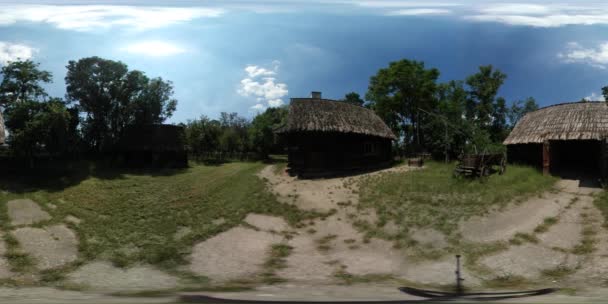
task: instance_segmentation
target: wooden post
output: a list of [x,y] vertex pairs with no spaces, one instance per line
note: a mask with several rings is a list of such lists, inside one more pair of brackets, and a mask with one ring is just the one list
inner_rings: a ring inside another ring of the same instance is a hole
[[543,144],[542,148],[543,168],[543,174],[545,175],[549,175],[550,173],[550,142],[548,141],[544,141]]

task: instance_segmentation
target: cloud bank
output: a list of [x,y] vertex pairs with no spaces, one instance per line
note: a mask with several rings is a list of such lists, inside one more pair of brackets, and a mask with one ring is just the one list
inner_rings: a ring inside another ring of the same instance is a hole
[[288,95],[288,91],[287,84],[278,82],[276,78],[280,64],[280,61],[274,61],[271,68],[267,68],[256,65],[249,65],[244,68],[246,75],[245,79],[242,79],[237,90],[237,93],[242,96],[255,98],[256,104],[250,108],[251,110],[258,111],[262,111],[269,107],[277,107],[283,105],[284,103],[282,98]]
[[0,41],[0,64],[5,64],[8,62],[18,60],[18,59],[25,60],[32,58],[34,54],[37,50],[27,45],[23,44]]

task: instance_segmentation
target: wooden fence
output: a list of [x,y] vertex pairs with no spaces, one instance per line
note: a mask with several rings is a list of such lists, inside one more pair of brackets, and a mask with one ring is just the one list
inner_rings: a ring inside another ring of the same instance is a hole
[[214,151],[205,152],[193,153],[189,154],[189,159],[197,161],[208,162],[218,162],[241,161],[256,161],[262,159],[261,154],[254,152],[230,152]]

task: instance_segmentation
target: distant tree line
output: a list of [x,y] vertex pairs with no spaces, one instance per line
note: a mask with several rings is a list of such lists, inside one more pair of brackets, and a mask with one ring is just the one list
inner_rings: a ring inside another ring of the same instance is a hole
[[[102,154],[115,146],[127,126],[162,123],[171,117],[176,108],[172,82],[159,78],[151,78],[141,71],[131,70],[122,62],[95,57],[89,57],[67,63],[65,98],[49,97],[43,86],[52,81],[52,73],[40,69],[39,64],[30,60],[10,62],[0,69],[0,104],[9,132],[9,146],[14,156],[27,157],[41,153],[52,155],[72,155],[78,153]],[[395,148],[398,153],[411,154],[428,151],[439,158],[447,154],[452,157],[466,151],[486,151],[503,149],[501,143],[522,116],[539,108],[533,97],[509,103],[497,94],[508,76],[491,65],[480,67],[476,73],[463,79],[439,83],[440,70],[425,67],[423,62],[404,59],[391,63],[371,77],[368,89],[364,97],[355,92],[348,93],[338,101],[372,109],[382,118],[398,137]],[[201,117],[183,123],[185,144],[193,155],[207,155],[211,153],[255,153],[263,158],[273,153],[284,153],[285,145],[274,131],[287,121],[287,107],[267,108],[250,120],[233,113],[223,113],[217,118]],[[608,96],[608,87],[602,90]]]
[[371,79],[366,97],[368,101],[365,105],[375,111],[391,128],[398,137],[397,147],[400,152],[408,154],[428,152],[438,157],[444,155],[455,156],[463,152],[476,152],[503,150],[502,142],[516,123],[525,113],[538,109],[536,101],[531,96],[525,100],[512,102],[509,107],[504,98],[496,95],[508,76],[490,65],[479,67],[479,71],[463,80],[455,80],[444,83],[438,83],[440,72],[434,68],[426,68],[423,62],[404,60],[389,63],[389,67],[380,69]]
[[35,155],[66,156],[82,153],[100,154],[112,150],[128,125],[161,123],[171,116],[176,108],[177,102],[173,97],[173,84],[161,78],[150,78],[139,70],[129,70],[127,65],[121,62],[95,57],[89,57],[74,61],[70,61],[67,66],[65,98],[50,97],[43,86],[52,81],[52,73],[40,69],[39,64],[29,60],[9,62],[0,69],[0,108],[3,112],[6,126],[10,133],[8,140],[11,154],[16,157],[29,158]]

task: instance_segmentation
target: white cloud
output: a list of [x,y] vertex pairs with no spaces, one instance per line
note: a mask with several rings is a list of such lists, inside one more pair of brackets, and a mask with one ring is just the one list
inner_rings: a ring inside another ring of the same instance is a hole
[[237,90],[237,93],[245,97],[254,97],[257,103],[251,108],[259,111],[261,106],[268,107],[275,107],[283,104],[282,98],[288,95],[288,91],[287,84],[278,82],[276,78],[271,76],[277,76],[280,64],[278,61],[273,61],[271,69],[255,65],[247,65],[244,70],[247,75],[244,79],[242,79]]
[[251,110],[259,112],[264,111],[267,107],[262,104],[259,104],[259,103],[255,105],[250,108]]
[[604,96],[600,94],[595,94],[597,93],[593,92],[588,96],[587,96],[582,99],[589,101],[606,101]]
[[187,52],[187,50],[175,44],[169,42],[161,41],[141,41],[143,42],[138,42],[128,45],[121,49],[127,52],[133,54],[158,57],[163,56],[170,56],[179,54]]
[[608,24],[608,5],[600,3],[581,2],[577,5],[557,3],[516,4],[518,3],[505,4],[497,3],[481,5],[473,8],[473,12],[465,14],[464,18],[472,21],[485,22],[496,22],[510,25],[514,25],[538,27],[557,27],[571,25],[585,25]]
[[284,102],[280,99],[275,99],[271,100],[268,100],[268,105],[271,107],[278,107],[284,104]]
[[407,16],[428,15],[441,15],[450,14],[451,10],[444,9],[426,8],[420,8],[416,9],[403,9],[390,12],[386,15],[401,16]]
[[580,63],[587,64],[594,67],[598,68],[605,69],[608,62],[608,42],[604,42],[600,44],[597,48],[586,48],[578,43],[574,42],[570,42],[567,46],[566,51],[558,54],[558,58],[562,59],[565,63]]
[[245,70],[250,78],[254,78],[260,76],[269,76],[276,75],[276,71],[263,68],[254,65],[250,65],[245,68]]
[[8,25],[20,22],[34,22],[47,23],[61,29],[83,31],[87,31],[95,29],[104,29],[116,26],[128,27],[139,30],[159,28],[204,17],[217,17],[223,14],[225,10],[218,8],[190,7],[168,7],[105,5],[0,5],[0,25]]
[[29,46],[22,44],[6,42],[0,41],[0,64],[5,64],[10,61],[14,61],[20,59],[24,60],[32,58],[34,54],[37,50]]

